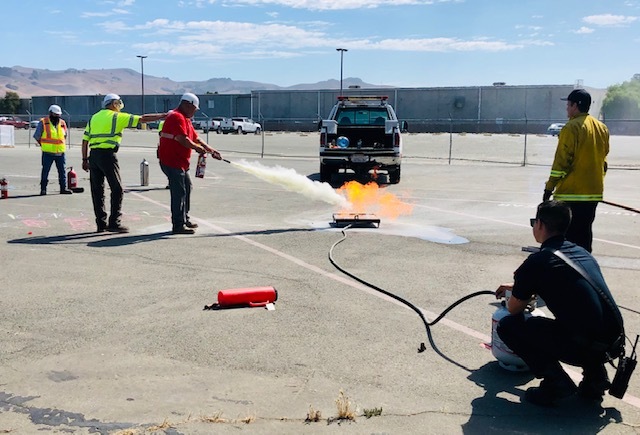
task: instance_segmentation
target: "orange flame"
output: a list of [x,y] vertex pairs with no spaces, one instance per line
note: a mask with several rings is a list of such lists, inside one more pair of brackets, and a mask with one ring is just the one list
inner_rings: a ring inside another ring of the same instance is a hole
[[413,209],[413,205],[403,201],[398,197],[391,193],[382,191],[377,183],[371,182],[364,185],[356,181],[349,181],[339,188],[338,192],[346,196],[347,200],[351,203],[352,207],[348,212],[353,213],[367,213],[374,214],[381,217],[393,220],[402,215],[408,215],[412,213]]

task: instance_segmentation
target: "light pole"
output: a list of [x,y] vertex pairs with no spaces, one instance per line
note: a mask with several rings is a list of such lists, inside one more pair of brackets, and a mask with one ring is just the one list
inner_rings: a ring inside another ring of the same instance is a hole
[[337,48],[336,50],[340,52],[340,59],[341,57],[340,66],[340,96],[342,96],[343,88],[343,58],[344,52],[348,51],[347,49],[343,48]]
[[145,114],[144,101],[144,59],[148,57],[149,56],[141,55],[137,55],[136,57],[140,58],[141,66],[141,83],[142,103],[141,107],[142,111],[141,114],[143,115]]

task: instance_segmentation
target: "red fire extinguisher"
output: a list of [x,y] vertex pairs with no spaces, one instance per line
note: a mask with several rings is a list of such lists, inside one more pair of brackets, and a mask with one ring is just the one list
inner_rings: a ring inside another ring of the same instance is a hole
[[204,153],[199,155],[197,164],[196,168],[196,172],[195,176],[198,178],[204,178],[206,165],[206,153],[205,155]]
[[0,181],[0,199],[4,199],[8,198],[8,182],[7,180],[4,176]]
[[206,307],[205,305],[205,309],[210,309],[214,310],[227,308],[250,307],[263,307],[276,301],[278,296],[276,288],[269,286],[261,287],[239,288],[233,289],[226,289],[218,291],[218,302]]
[[73,190],[77,188],[77,175],[75,171],[73,169],[71,166],[67,175],[67,187],[69,190]]

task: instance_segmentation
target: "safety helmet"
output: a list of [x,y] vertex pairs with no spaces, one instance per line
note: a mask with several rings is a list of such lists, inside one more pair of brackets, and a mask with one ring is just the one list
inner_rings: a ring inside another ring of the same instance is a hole
[[199,99],[195,94],[191,93],[186,93],[182,95],[181,100],[182,101],[186,101],[190,103],[195,106],[196,109],[199,109]]
[[61,107],[57,105],[53,104],[55,105],[51,105],[48,110],[49,112],[57,115],[61,115],[62,113]]
[[120,96],[117,94],[110,93],[110,94],[105,95],[102,105],[103,108],[107,108],[114,100],[121,100]]

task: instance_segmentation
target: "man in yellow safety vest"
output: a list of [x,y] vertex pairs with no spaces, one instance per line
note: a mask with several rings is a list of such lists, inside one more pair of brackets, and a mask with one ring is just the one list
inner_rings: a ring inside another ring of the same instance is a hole
[[[166,113],[137,115],[121,112],[125,105],[118,94],[108,94],[104,97],[102,105],[103,109],[93,115],[86,127],[82,142],[82,166],[85,171],[90,171],[90,181],[92,198],[97,227],[97,232],[108,231],[122,233],[127,233],[129,229],[121,225],[123,190],[117,153],[122,139],[122,131],[126,128],[135,128],[141,123],[147,123],[166,118]],[[105,208],[105,194],[104,185],[105,177],[109,185],[111,192],[111,213],[108,220]]]
[[65,144],[67,133],[67,127],[65,121],[61,119],[62,111],[60,106],[52,104],[49,108],[49,116],[41,118],[35,131],[33,136],[42,150],[42,166],[40,187],[40,195],[46,195],[47,191],[48,177],[52,164],[55,162],[57,170],[61,194],[70,194],[73,192],[67,189],[65,168],[66,160],[65,154],[66,148]]

